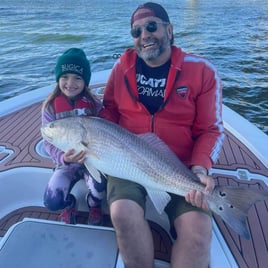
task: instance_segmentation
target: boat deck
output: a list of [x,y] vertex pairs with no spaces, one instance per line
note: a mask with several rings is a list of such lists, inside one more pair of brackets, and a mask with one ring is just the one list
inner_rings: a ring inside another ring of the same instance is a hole
[[[14,168],[23,167],[31,167],[52,168],[52,164],[51,160],[40,155],[36,149],[41,140],[40,127],[41,121],[40,117],[41,111],[41,102],[0,118],[0,173]],[[223,147],[219,159],[213,168],[212,175],[218,184],[223,185],[242,185],[242,187],[258,188],[268,191],[267,183],[268,169],[257,159],[255,155],[230,133],[226,129],[226,136]],[[268,201],[260,201],[253,206],[249,212],[248,222],[252,238],[249,240],[245,240],[232,231],[218,216],[214,216],[215,221],[240,268],[262,268],[267,267],[268,259]],[[41,207],[32,206],[19,209],[7,215],[0,220],[0,236],[3,236],[11,225],[21,220],[25,217],[30,218],[39,218],[43,219],[56,220],[58,214]],[[170,256],[171,241],[169,235],[157,224],[150,222],[154,234],[155,254],[158,259],[168,260]],[[78,223],[86,223],[87,213],[80,211],[78,217]],[[105,225],[110,226],[108,217]]]

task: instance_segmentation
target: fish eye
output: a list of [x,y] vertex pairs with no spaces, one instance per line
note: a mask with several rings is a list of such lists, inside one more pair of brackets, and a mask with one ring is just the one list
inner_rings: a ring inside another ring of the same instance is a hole
[[48,126],[51,128],[55,127],[54,126],[54,123],[52,123]]

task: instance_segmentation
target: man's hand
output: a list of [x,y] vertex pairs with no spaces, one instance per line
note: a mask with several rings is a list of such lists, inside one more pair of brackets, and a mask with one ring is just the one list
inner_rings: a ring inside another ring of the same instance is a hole
[[205,189],[204,193],[203,193],[199,191],[193,190],[186,194],[185,198],[187,202],[191,203],[194,206],[201,208],[205,210],[209,210],[209,207],[204,197],[204,194],[210,194],[213,190],[215,186],[215,183],[212,177],[210,176],[198,173],[196,175],[198,176],[201,182],[201,183],[205,185]]
[[67,163],[81,163],[81,164],[85,161],[86,155],[86,151],[81,151],[77,153],[76,154],[74,149],[72,149],[68,150],[68,151],[64,153],[64,162]]

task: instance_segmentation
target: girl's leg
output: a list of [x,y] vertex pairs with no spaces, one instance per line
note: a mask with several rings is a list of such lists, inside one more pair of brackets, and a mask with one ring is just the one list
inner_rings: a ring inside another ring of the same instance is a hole
[[50,210],[54,211],[59,210],[63,210],[59,217],[60,221],[64,221],[67,223],[75,223],[75,212],[76,200],[74,196],[70,192],[73,187],[77,181],[81,180],[81,174],[78,173],[79,167],[73,164],[56,168],[52,176],[49,181],[46,189],[44,195],[44,205]]
[[88,187],[89,191],[86,197],[86,201],[88,205],[89,209],[89,213],[88,224],[97,225],[101,225],[103,220],[102,216],[102,212],[101,205],[102,201],[106,196],[106,179],[102,174],[101,177],[102,181],[99,183],[87,173],[85,173],[85,180]]

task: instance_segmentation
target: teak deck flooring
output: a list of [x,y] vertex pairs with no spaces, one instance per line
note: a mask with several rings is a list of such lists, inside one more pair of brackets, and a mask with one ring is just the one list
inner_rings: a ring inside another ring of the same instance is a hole
[[[51,160],[41,157],[35,150],[36,144],[41,140],[40,129],[41,122],[40,115],[41,103],[37,103],[29,107],[0,118],[0,173],[13,168],[26,166],[33,167],[53,168]],[[263,268],[268,267],[268,201],[260,201],[253,206],[249,212],[248,222],[252,238],[248,240],[243,239],[231,230],[218,216],[213,216],[223,236],[240,268]],[[217,183],[223,185],[235,185],[239,184],[245,187],[250,187],[268,190],[268,188],[263,181],[254,178],[250,181],[237,179],[237,168],[259,175],[268,176],[268,169],[238,140],[227,131],[223,147],[218,162],[214,165],[215,171],[213,176]],[[52,220],[56,220],[58,214],[41,207],[26,207],[13,212],[0,219],[0,236],[3,236],[10,226],[16,222],[21,220],[25,217],[39,218]],[[170,256],[171,241],[169,237],[161,227],[150,221],[151,228],[154,234],[155,254],[158,259],[168,260]],[[79,212],[78,218],[78,222],[83,223],[87,216],[85,212]],[[227,175],[223,175],[222,170],[232,171]],[[15,152],[11,155],[7,154],[9,149]],[[105,225],[111,225],[108,218]]]

